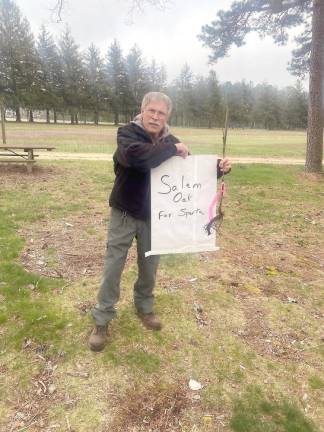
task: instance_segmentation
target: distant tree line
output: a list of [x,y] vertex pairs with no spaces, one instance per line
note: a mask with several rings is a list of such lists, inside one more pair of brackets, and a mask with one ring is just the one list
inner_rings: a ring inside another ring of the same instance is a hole
[[32,33],[27,19],[22,16],[18,7],[13,0],[0,0],[0,97],[5,108],[15,112],[16,121],[21,121],[21,108],[27,110],[29,122],[34,122],[34,112],[40,110],[46,112],[46,121],[56,123],[60,118],[68,116],[71,123],[76,124],[81,121],[90,121],[97,124],[101,121],[111,121],[116,124],[130,120],[138,113],[143,95],[149,91],[164,91],[173,99],[174,107],[171,123],[178,126],[218,127],[223,125],[225,108],[228,104],[231,115],[231,127],[253,127],[271,129],[294,129],[307,127],[308,96],[299,82],[296,86],[280,89],[268,84],[255,85],[244,81],[236,83],[227,82],[219,83],[215,71],[211,70],[207,76],[194,76],[188,64],[184,65],[178,77],[171,83],[167,84],[167,73],[165,67],[157,63],[154,59],[149,63],[144,59],[140,48],[135,44],[125,57],[118,41],[112,42],[104,57],[95,45],[91,44],[85,52],[81,52],[70,31],[67,27],[57,42],[43,26],[36,39]]

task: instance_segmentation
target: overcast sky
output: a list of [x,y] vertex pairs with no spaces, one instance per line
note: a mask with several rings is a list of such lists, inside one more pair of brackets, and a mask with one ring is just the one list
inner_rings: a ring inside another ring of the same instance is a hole
[[[216,16],[217,11],[222,8],[228,8],[232,1],[227,0],[173,0],[165,11],[161,11],[147,4],[142,12],[136,10],[130,18],[131,0],[66,0],[67,6],[63,14],[63,23],[55,23],[51,9],[57,0],[15,0],[23,15],[27,17],[36,36],[41,25],[45,24],[48,30],[56,37],[62,32],[66,23],[70,26],[73,36],[81,49],[87,48],[92,41],[105,55],[109,46],[115,38],[119,41],[125,55],[136,42],[141,49],[145,58],[149,61],[154,57],[158,63],[163,63],[167,69],[169,81],[175,78],[179,73],[183,65],[187,62],[191,68],[194,74],[207,74],[210,67],[208,60],[209,48],[203,47],[197,36],[201,30],[202,25],[210,23]],[[252,34],[247,37],[247,43],[244,47],[232,49],[228,58],[222,59],[213,67],[220,81],[240,81],[244,79],[256,83],[266,82],[281,87],[294,84],[297,80],[287,72],[287,64],[290,60],[293,41],[287,46],[281,47],[274,45],[271,38],[260,40],[256,35]]]

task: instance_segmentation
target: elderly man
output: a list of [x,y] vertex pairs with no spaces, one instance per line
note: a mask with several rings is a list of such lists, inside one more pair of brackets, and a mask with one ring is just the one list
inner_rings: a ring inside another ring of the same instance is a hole
[[[145,252],[150,251],[150,169],[156,167],[169,158],[176,155],[184,158],[188,157],[188,147],[169,133],[167,121],[171,113],[172,107],[171,100],[165,94],[157,92],[150,92],[143,97],[141,112],[132,122],[118,129],[117,138],[117,149],[113,157],[116,179],[110,197],[109,202],[111,209],[108,231],[108,239],[103,276],[98,297],[98,302],[92,312],[95,323],[95,327],[92,332],[89,341],[90,348],[95,351],[102,351],[106,344],[108,323],[116,316],[115,305],[120,297],[120,281],[128,251],[135,236],[137,243],[138,278],[134,286],[134,302],[137,314],[145,327],[152,330],[160,330],[162,326],[160,321],[153,311],[154,297],[153,292],[159,260],[158,256],[145,257]],[[227,173],[230,169],[230,162],[225,159],[219,163],[218,172],[222,169]]]

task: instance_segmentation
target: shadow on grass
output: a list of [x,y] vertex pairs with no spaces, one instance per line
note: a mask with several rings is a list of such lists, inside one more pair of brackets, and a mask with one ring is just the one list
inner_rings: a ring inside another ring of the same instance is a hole
[[303,412],[295,405],[293,401],[288,401],[284,399],[277,401],[271,401],[265,398],[260,388],[256,387],[249,387],[243,396],[234,400],[233,414],[230,425],[233,432],[317,432],[318,430],[312,422],[306,418]]

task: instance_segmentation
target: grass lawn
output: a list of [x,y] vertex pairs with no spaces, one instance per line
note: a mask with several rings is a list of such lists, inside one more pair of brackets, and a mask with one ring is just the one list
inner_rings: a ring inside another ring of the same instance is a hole
[[[227,180],[228,192],[224,203],[225,215],[219,239],[221,251],[216,253],[164,256],[160,265],[156,295],[156,309],[165,325],[161,333],[152,333],[142,327],[135,315],[132,304],[132,286],[136,278],[136,253],[131,249],[122,282],[122,297],[118,306],[118,318],[111,324],[109,345],[102,354],[92,353],[86,346],[92,323],[90,314],[99,284],[105,247],[106,225],[109,216],[105,200],[113,181],[112,164],[108,162],[80,162],[38,163],[32,175],[26,175],[24,167],[2,169],[0,175],[0,431],[105,431],[262,432],[319,432],[323,423],[323,357],[324,215],[324,181],[305,178],[300,167],[258,165],[236,166]],[[190,378],[202,384],[202,390],[192,391],[188,385]]]
[[[116,126],[70,125],[61,125],[33,124],[24,123],[18,124],[9,121],[6,125],[8,144],[45,144],[56,147],[56,151],[106,153],[113,153],[116,145]],[[227,154],[231,156],[247,156],[304,158],[306,145],[306,131],[276,131],[241,129],[231,129],[229,132]],[[188,144],[193,154],[222,154],[222,129],[172,128],[172,133],[180,138],[184,143]]]

